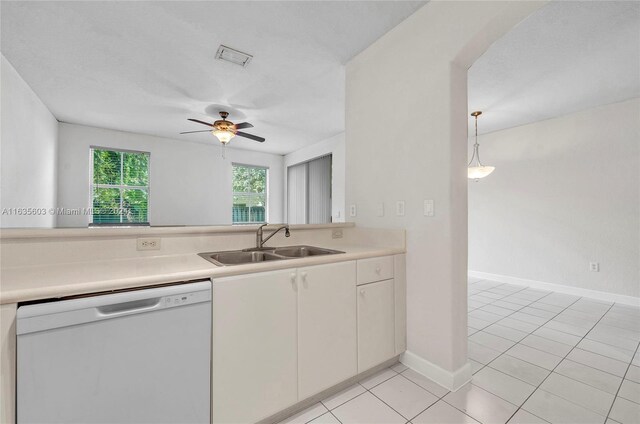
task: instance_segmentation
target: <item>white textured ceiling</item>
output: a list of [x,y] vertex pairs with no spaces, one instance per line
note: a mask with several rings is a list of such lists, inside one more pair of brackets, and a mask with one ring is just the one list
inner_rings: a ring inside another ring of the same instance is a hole
[[[237,137],[231,142],[234,147],[284,154],[344,131],[344,63],[423,5],[425,1],[195,1],[17,2],[1,1],[1,51],[60,121],[208,143],[213,141],[210,133],[178,135],[181,131],[206,129],[185,119],[215,120],[220,109],[231,112],[230,119],[236,122],[247,120],[255,126],[247,132],[266,137],[268,142],[261,144]],[[214,59],[220,43],[254,55],[247,69]]]
[[[609,104],[640,96],[640,1],[553,1],[530,16],[493,45],[468,71],[469,111],[481,110],[485,113],[479,118],[479,133],[485,133],[551,118],[602,105]],[[470,117],[470,135],[473,129]]]

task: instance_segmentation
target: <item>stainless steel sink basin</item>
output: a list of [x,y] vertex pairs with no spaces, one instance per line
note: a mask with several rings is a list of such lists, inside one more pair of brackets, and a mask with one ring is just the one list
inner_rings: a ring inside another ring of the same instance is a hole
[[256,263],[277,260],[281,260],[284,258],[265,251],[253,251],[249,252],[243,251],[227,251],[225,252],[201,253],[200,256],[219,266],[232,265],[236,265],[252,263]]
[[312,256],[323,255],[328,255],[332,254],[345,253],[339,251],[311,246],[302,245],[300,246],[292,246],[276,248],[273,252],[274,254],[291,258],[296,258]]
[[302,245],[300,246],[292,246],[273,248],[267,248],[263,250],[245,250],[214,252],[200,253],[199,256],[219,266],[226,266],[273,261],[292,259],[312,256],[338,254],[345,252],[311,246]]

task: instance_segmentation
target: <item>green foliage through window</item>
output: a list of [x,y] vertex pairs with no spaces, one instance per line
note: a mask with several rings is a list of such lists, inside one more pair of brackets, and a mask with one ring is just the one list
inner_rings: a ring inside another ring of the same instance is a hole
[[133,152],[92,148],[93,169],[92,190],[93,224],[117,224],[148,223],[149,162],[149,154],[145,152]]
[[233,165],[233,195],[232,220],[233,224],[260,223],[266,222],[267,194],[267,168],[237,165]]

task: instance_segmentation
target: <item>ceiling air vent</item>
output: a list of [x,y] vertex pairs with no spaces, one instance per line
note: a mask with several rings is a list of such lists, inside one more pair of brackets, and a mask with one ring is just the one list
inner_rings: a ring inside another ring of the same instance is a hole
[[221,44],[216,54],[216,59],[218,59],[226,61],[245,67],[248,65],[252,58],[252,56],[229,47],[222,45]]

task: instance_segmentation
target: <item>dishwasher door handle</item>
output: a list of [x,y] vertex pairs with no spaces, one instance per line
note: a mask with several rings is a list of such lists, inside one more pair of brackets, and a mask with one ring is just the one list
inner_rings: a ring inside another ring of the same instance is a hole
[[128,314],[140,312],[146,312],[158,308],[161,303],[161,297],[137,300],[96,307],[99,314],[105,316],[109,315]]

